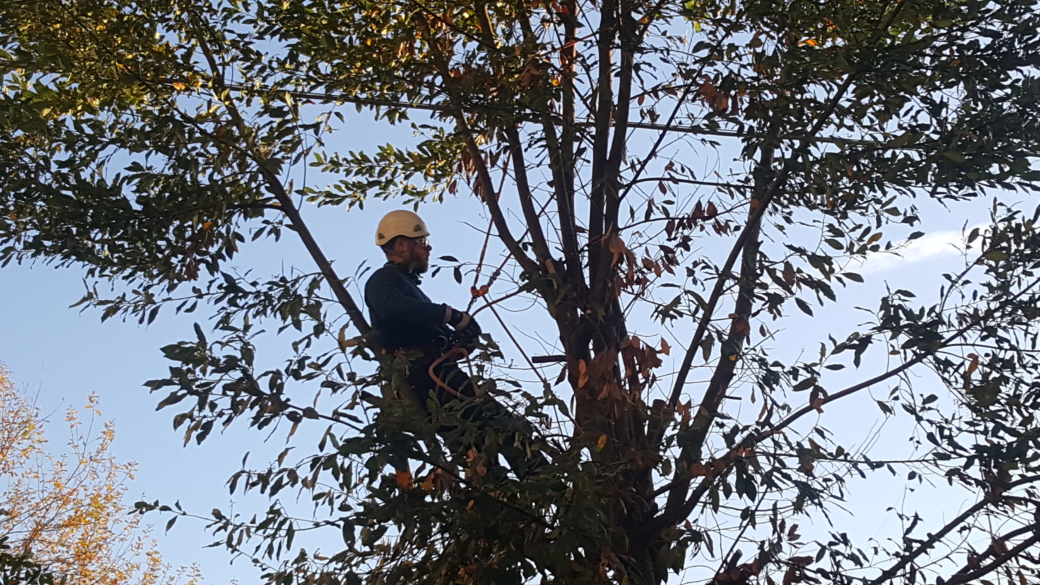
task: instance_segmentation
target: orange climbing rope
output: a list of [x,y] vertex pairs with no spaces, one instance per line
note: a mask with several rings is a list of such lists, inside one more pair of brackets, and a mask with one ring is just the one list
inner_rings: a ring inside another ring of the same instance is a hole
[[459,392],[444,383],[435,372],[435,368],[439,366],[449,359],[465,358],[468,354],[465,349],[456,346],[432,362],[428,369],[429,376],[434,381],[436,385],[461,399],[465,399]]

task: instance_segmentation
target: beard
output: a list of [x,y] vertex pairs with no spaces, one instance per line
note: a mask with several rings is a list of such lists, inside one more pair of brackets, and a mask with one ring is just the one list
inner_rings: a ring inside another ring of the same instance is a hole
[[429,258],[429,254],[423,251],[413,250],[410,255],[411,257],[408,266],[411,273],[419,275],[426,273],[430,269]]

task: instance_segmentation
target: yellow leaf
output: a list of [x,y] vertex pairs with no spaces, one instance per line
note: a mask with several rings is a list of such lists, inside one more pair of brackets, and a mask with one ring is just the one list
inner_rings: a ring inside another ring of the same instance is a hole
[[175,88],[174,89],[179,91],[183,91],[187,88],[186,84],[185,84],[181,82],[175,82],[171,85]]
[[202,226],[203,231],[204,230],[208,230],[212,228],[214,224],[210,221],[206,221]]
[[587,365],[585,360],[579,360],[579,382],[578,384],[579,388],[583,388],[587,383],[589,378],[587,371]]
[[604,434],[597,440],[597,450],[602,451],[605,447],[607,443],[608,438],[606,434]]

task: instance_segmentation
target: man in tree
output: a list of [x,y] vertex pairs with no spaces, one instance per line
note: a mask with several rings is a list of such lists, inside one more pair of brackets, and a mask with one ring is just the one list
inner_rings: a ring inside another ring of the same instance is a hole
[[458,367],[454,358],[450,357],[441,361],[433,370],[442,384],[438,384],[430,375],[430,366],[448,353],[458,357],[471,350],[481,331],[477,322],[467,313],[444,304],[433,303],[419,288],[421,275],[428,270],[431,247],[428,242],[429,233],[423,220],[414,212],[399,210],[388,213],[380,222],[377,230],[376,243],[385,253],[388,262],[370,277],[365,289],[365,300],[370,312],[373,327],[382,346],[389,352],[416,352],[421,354],[410,367],[407,380],[420,404],[425,406],[432,393],[442,404],[456,397],[476,397],[474,386]]
[[[388,262],[370,277],[365,288],[365,300],[370,312],[372,326],[382,347],[388,352],[408,357],[406,382],[418,403],[425,409],[432,398],[442,406],[456,399],[465,401],[479,397],[476,384],[458,365],[457,360],[473,350],[482,330],[476,320],[467,312],[434,302],[419,288],[421,277],[429,268],[430,246],[427,239],[430,234],[424,221],[415,213],[403,209],[387,213],[377,226],[376,243],[385,253]],[[518,440],[518,435],[529,435],[531,431],[529,424],[508,412],[503,406],[484,394],[478,404],[465,407],[461,414],[466,420],[486,422],[496,419],[515,432],[506,434],[500,449],[519,476],[545,462],[542,458],[526,460],[526,448],[521,447],[527,440]]]

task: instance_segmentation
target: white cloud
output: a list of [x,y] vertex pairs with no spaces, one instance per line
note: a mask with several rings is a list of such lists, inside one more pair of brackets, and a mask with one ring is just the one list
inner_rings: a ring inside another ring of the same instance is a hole
[[[859,271],[863,273],[878,273],[907,268],[909,266],[926,260],[932,261],[961,255],[966,245],[965,237],[974,228],[970,228],[963,232],[959,230],[943,230],[930,233],[915,240],[901,242],[893,247],[892,251],[871,253],[860,265]],[[973,227],[985,228],[985,224]]]

